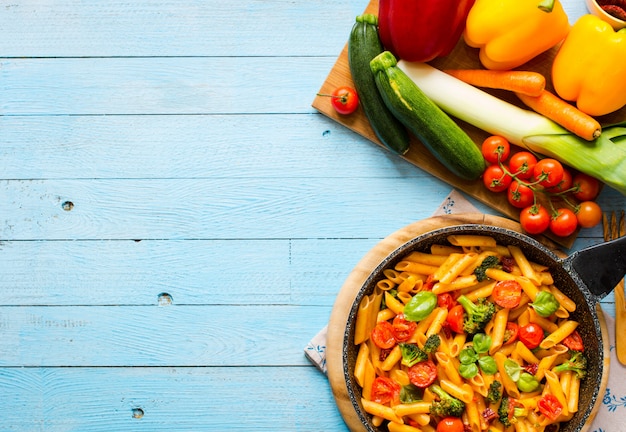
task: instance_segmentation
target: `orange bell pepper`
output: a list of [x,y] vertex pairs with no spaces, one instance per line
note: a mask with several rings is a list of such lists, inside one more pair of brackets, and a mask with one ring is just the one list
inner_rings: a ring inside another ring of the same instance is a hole
[[468,46],[480,48],[479,57],[481,62],[485,68],[495,70],[509,70],[518,67],[553,47],[565,38],[569,31],[570,27],[568,18],[559,0],[476,0],[467,18],[464,39]]
[[570,101],[575,101],[578,109],[592,116],[599,116],[611,113],[626,105],[626,28],[616,32],[610,25],[594,15],[587,14],[579,18],[572,28],[556,55],[552,68],[552,79],[555,90],[561,98]]

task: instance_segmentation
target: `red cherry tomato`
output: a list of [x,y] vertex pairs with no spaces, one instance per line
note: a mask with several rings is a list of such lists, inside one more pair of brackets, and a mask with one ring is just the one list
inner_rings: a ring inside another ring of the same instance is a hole
[[526,151],[522,151],[516,153],[510,157],[509,164],[510,172],[520,179],[527,180],[532,177],[537,160],[535,156],[531,153]]
[[537,406],[540,412],[548,418],[553,421],[557,419],[562,412],[563,408],[562,404],[559,401],[554,395],[548,393],[539,399]]
[[446,323],[450,330],[456,333],[463,334],[464,309],[462,305],[458,304],[449,309],[446,319]]
[[515,207],[520,208],[524,208],[533,205],[535,198],[534,192],[531,188],[520,182],[514,179],[509,186],[507,190],[507,198],[509,203]]
[[514,322],[508,321],[506,325],[505,330],[503,342],[504,345],[510,344],[516,341],[518,337],[519,330],[519,326],[518,324]]
[[410,367],[407,372],[410,382],[414,385],[420,388],[424,388],[429,386],[436,380],[437,376],[437,367],[432,360],[427,360],[418,363]]
[[460,418],[452,417],[446,417],[440,421],[437,425],[436,432],[464,432],[464,424]]
[[396,341],[401,342],[408,340],[414,333],[417,328],[417,323],[412,321],[405,320],[404,314],[400,313],[394,317],[392,324],[393,328],[393,334]]
[[569,236],[577,229],[578,225],[578,221],[575,213],[571,210],[567,208],[561,208],[556,210],[556,215],[551,218],[549,227],[551,232],[558,236],[563,237]]
[[384,349],[389,349],[395,347],[396,341],[394,334],[394,328],[392,324],[387,321],[381,321],[374,327],[370,335],[372,340],[379,348]]
[[586,201],[593,200],[599,195],[601,183],[595,178],[583,173],[579,173],[574,176],[573,183],[573,187],[577,188],[577,192],[574,192],[574,196],[580,201]]
[[550,188],[559,184],[563,177],[563,173],[564,169],[561,163],[555,159],[547,158],[538,161],[534,168],[533,173],[534,178],[539,182],[539,184],[546,188]]
[[503,137],[494,135],[485,139],[482,144],[481,149],[484,159],[491,164],[497,164],[505,161],[508,159],[510,152],[510,143]]
[[544,338],[544,333],[542,328],[537,324],[531,322],[519,328],[518,337],[521,342],[528,348],[531,349],[538,347],[541,342]]
[[596,202],[592,201],[585,201],[580,203],[577,209],[576,215],[579,225],[584,228],[590,228],[595,226],[601,222],[602,218],[602,211],[600,206]]
[[506,173],[499,165],[491,165],[486,168],[483,174],[483,183],[490,191],[495,192],[502,192],[508,188],[512,181],[512,177]]
[[565,346],[571,350],[584,352],[584,344],[582,338],[577,330],[574,330],[571,334],[566,337],[562,342]]
[[372,384],[372,388],[371,395],[373,401],[382,404],[387,404],[393,401],[399,400],[399,394],[401,389],[400,384],[388,377],[378,376]]
[[520,223],[522,228],[529,234],[539,234],[544,232],[550,226],[550,215],[546,208],[540,205],[534,205],[524,208],[520,213]]
[[496,304],[504,308],[509,309],[515,308],[520,304],[522,293],[522,287],[516,280],[503,280],[496,283],[492,292],[493,299]]
[[438,307],[441,307],[450,310],[453,306],[457,305],[457,303],[453,296],[451,294],[446,292],[438,295]]
[[558,193],[570,190],[573,184],[573,177],[570,171],[563,166],[563,176],[560,182],[555,186],[548,189],[549,193]]
[[320,96],[329,96],[331,99],[331,103],[333,107],[339,114],[346,115],[352,114],[358,108],[359,100],[356,90],[348,86],[340,86],[333,91],[331,95],[317,94]]

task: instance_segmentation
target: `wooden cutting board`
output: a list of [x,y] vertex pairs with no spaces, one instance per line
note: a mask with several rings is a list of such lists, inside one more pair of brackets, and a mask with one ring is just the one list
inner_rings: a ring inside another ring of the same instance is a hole
[[[412,137],[409,151],[404,156],[398,156],[471,196],[490,207],[515,220],[519,220],[519,210],[509,204],[504,193],[496,194],[490,192],[482,185],[482,180],[468,181],[460,179],[453,175],[439,162],[430,153],[416,137]],[[318,111],[387,150],[374,133],[361,107],[354,113],[348,116],[339,115],[331,106],[329,98],[316,96],[312,105]],[[453,52],[445,57],[428,63],[440,69],[449,68],[482,68],[478,58],[478,50],[468,47],[461,39]],[[354,86],[349,69],[346,44],[318,93],[329,94],[337,87],[343,85]],[[532,70],[545,74],[548,82],[548,88],[552,89],[550,78],[551,64],[557,49],[556,47],[539,56],[519,69]],[[489,136],[486,132],[459,120],[459,124],[478,146]],[[626,120],[626,107],[608,116],[598,119],[603,124],[613,123]],[[512,93],[501,91],[488,91],[491,93],[521,107],[525,107]],[[551,237],[554,241],[563,246],[570,248],[577,237],[578,231],[567,238]],[[371,0],[364,12],[378,15],[378,0]],[[354,22],[346,24],[347,37]]]
[[[348,276],[338,294],[331,312],[327,332],[326,351],[327,371],[328,377],[335,401],[342,416],[347,425],[352,432],[366,431],[350,401],[343,369],[343,340],[348,318],[353,304],[359,291],[370,274],[390,253],[408,241],[420,235],[439,228],[464,224],[483,224],[497,226],[520,232],[521,228],[519,223],[503,217],[481,214],[458,214],[437,216],[413,223],[393,233],[382,240],[369,251],[354,268]],[[605,344],[605,360],[600,395],[604,392],[608,379],[609,367],[608,344]],[[565,256],[558,248],[556,244],[546,238],[537,239],[561,257]],[[604,340],[608,340],[608,332],[602,311],[598,308],[598,315],[604,336]],[[590,424],[601,403],[601,397],[594,408],[593,414],[588,422]]]

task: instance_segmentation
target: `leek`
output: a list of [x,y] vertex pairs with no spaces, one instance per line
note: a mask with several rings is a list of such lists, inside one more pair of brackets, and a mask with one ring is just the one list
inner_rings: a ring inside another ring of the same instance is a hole
[[626,122],[603,127],[603,133],[593,141],[587,141],[571,133],[553,121],[533,111],[524,109],[505,101],[449,75],[427,64],[399,60],[398,65],[435,104],[449,114],[491,134],[505,137],[509,142],[535,153],[554,158],[579,171],[594,177],[626,196]]

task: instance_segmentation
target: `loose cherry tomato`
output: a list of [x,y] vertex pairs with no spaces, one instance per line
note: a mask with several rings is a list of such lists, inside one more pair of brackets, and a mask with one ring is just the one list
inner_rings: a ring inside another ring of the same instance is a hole
[[483,174],[483,183],[490,191],[495,192],[502,192],[508,188],[512,181],[512,177],[506,173],[500,166],[495,164],[487,167]]
[[553,421],[557,419],[562,412],[563,408],[562,404],[559,401],[554,395],[548,393],[540,398],[537,404],[539,411],[548,418]]
[[396,341],[401,342],[408,340],[414,333],[417,328],[417,323],[412,321],[405,320],[404,314],[400,313],[394,317],[392,324],[393,328],[393,334]]
[[396,342],[393,325],[387,321],[381,321],[374,327],[370,335],[372,340],[379,348],[384,349],[389,349],[395,346]]
[[573,183],[573,187],[577,187],[579,189],[573,194],[579,201],[586,201],[593,200],[599,195],[601,183],[595,178],[583,173],[579,173],[574,176]]
[[584,352],[584,344],[582,338],[577,330],[574,330],[571,334],[566,337],[562,342],[565,346],[571,350]]
[[436,380],[437,376],[437,367],[432,360],[426,360],[421,362],[417,363],[409,368],[407,372],[410,382],[414,385],[420,388],[424,388],[429,386]]
[[563,176],[560,182],[555,186],[547,189],[551,193],[559,193],[571,189],[573,184],[573,178],[572,174],[569,169],[563,167]]
[[544,333],[542,328],[537,324],[531,322],[519,328],[518,337],[521,342],[528,348],[531,349],[538,347],[541,342],[544,338]]
[[529,234],[539,234],[544,232],[550,226],[550,214],[544,206],[537,204],[524,208],[520,213],[520,223],[522,228]]
[[596,202],[592,201],[583,201],[577,208],[576,215],[579,225],[584,228],[590,228],[595,226],[601,222],[602,218],[602,211],[600,206]]
[[481,149],[484,159],[491,164],[497,164],[505,161],[508,159],[510,152],[510,143],[503,137],[494,135],[485,139],[482,144]]
[[518,337],[519,330],[519,326],[518,324],[514,322],[508,321],[506,325],[505,330],[503,341],[504,346],[505,345],[510,344],[516,341]]
[[556,210],[556,214],[551,217],[550,224],[550,231],[556,235],[561,237],[565,237],[571,235],[576,229],[578,225],[578,221],[575,213],[571,210],[567,208],[561,208]]
[[454,298],[450,293],[446,292],[447,293],[438,294],[438,307],[441,307],[446,309],[449,310],[454,306],[458,304]]
[[539,184],[546,188],[550,188],[555,186],[562,180],[564,168],[560,162],[555,159],[550,158],[546,158],[538,161],[534,168],[533,173],[534,178],[539,182]]
[[401,388],[399,383],[388,377],[377,376],[372,384],[372,388],[371,395],[373,401],[382,404],[387,404],[393,401],[399,400],[399,395]]
[[356,90],[348,86],[340,86],[333,91],[331,95],[323,94],[318,94],[318,96],[327,96],[331,98],[331,103],[333,107],[339,114],[346,115],[353,113],[358,108],[359,100]]
[[522,287],[516,280],[503,280],[497,282],[493,289],[492,294],[494,302],[498,305],[504,308],[511,309],[516,307],[520,304],[522,293]]
[[461,419],[456,417],[446,417],[441,420],[437,425],[436,432],[464,432],[465,428],[463,423]]
[[446,318],[446,322],[449,329],[456,333],[463,334],[464,309],[462,305],[458,304],[450,309]]
[[507,190],[507,198],[509,203],[515,207],[520,208],[524,208],[533,205],[535,198],[533,190],[529,187],[522,183],[517,180],[513,180],[509,186]]
[[535,156],[531,153],[526,151],[522,151],[514,154],[510,157],[509,162],[509,166],[510,172],[520,179],[527,180],[532,177],[537,160]]

